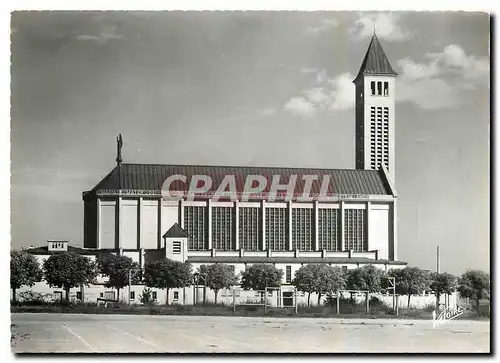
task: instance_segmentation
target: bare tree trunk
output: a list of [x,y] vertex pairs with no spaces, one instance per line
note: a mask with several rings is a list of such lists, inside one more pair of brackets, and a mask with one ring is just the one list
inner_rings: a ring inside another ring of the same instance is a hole
[[320,306],[321,296],[322,296],[321,293],[318,293],[318,301],[317,305]]
[[409,310],[410,306],[410,302],[411,294],[408,294],[408,302],[407,307]]
[[69,290],[70,290],[69,288],[65,288],[65,297],[66,303],[69,303]]
[[217,304],[218,300],[218,291],[220,290],[216,289],[214,290],[215,296],[215,304]]
[[121,289],[117,288],[117,301],[120,302],[120,290]]
[[169,304],[169,288],[166,288],[166,301],[165,305],[168,306]]
[[309,292],[308,295],[308,308],[310,306],[310,302],[311,292]]
[[439,309],[440,303],[440,294],[436,293],[436,308]]
[[12,293],[13,295],[12,299],[13,303],[16,303],[17,302],[16,293],[16,288],[12,288]]

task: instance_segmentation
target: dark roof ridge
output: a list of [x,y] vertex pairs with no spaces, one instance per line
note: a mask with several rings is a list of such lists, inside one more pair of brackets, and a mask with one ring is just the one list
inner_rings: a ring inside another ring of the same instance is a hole
[[189,167],[212,168],[222,167],[225,168],[238,168],[242,169],[246,168],[267,169],[286,169],[290,170],[294,169],[309,170],[323,170],[327,171],[331,170],[340,171],[346,171],[367,172],[372,173],[381,171],[381,169],[373,170],[360,169],[350,168],[331,168],[309,167],[294,167],[272,166],[255,166],[233,165],[215,165],[193,164],[169,164],[147,163],[122,163],[122,166],[151,166],[174,167]]

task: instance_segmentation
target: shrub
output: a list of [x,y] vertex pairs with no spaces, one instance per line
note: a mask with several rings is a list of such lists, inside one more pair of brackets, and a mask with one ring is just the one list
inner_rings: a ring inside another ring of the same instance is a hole
[[152,292],[151,288],[145,287],[141,295],[139,297],[140,302],[144,305],[147,306],[151,306],[156,304],[156,302],[152,297]]

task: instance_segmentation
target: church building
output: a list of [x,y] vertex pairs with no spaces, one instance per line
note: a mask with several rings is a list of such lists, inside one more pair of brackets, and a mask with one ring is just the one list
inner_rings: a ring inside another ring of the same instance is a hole
[[[290,284],[298,268],[307,263],[323,263],[348,269],[370,264],[385,270],[405,267],[406,263],[398,260],[397,222],[397,195],[395,187],[395,86],[396,75],[375,34],[371,40],[360,69],[353,82],[355,86],[355,169],[317,169],[225,166],[136,164],[123,162],[121,152],[123,144],[120,136],[118,140],[116,166],[93,188],[83,193],[84,215],[84,251],[97,253],[107,251],[131,257],[143,267],[150,257],[161,255],[179,261],[190,261],[195,272],[202,264],[225,263],[234,265],[237,273],[254,263],[271,263],[284,271],[283,285]],[[190,302],[172,292],[182,304]]]

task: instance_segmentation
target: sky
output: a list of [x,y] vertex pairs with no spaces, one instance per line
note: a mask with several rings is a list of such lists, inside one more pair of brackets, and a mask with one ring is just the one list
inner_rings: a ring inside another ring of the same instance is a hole
[[116,135],[123,133],[123,162],[142,163],[266,166],[330,168],[354,168],[354,87],[352,82],[359,69],[374,29],[398,77],[396,85],[396,153],[395,182],[398,195],[398,258],[413,266],[435,270],[436,245],[440,246],[442,271],[459,274],[470,268],[489,270],[490,245],[489,222],[489,15],[482,13],[450,12],[169,12],[13,12],[11,21],[11,248],[45,245],[47,239],[69,239],[72,245],[83,245],[83,191],[89,190],[115,166]]

